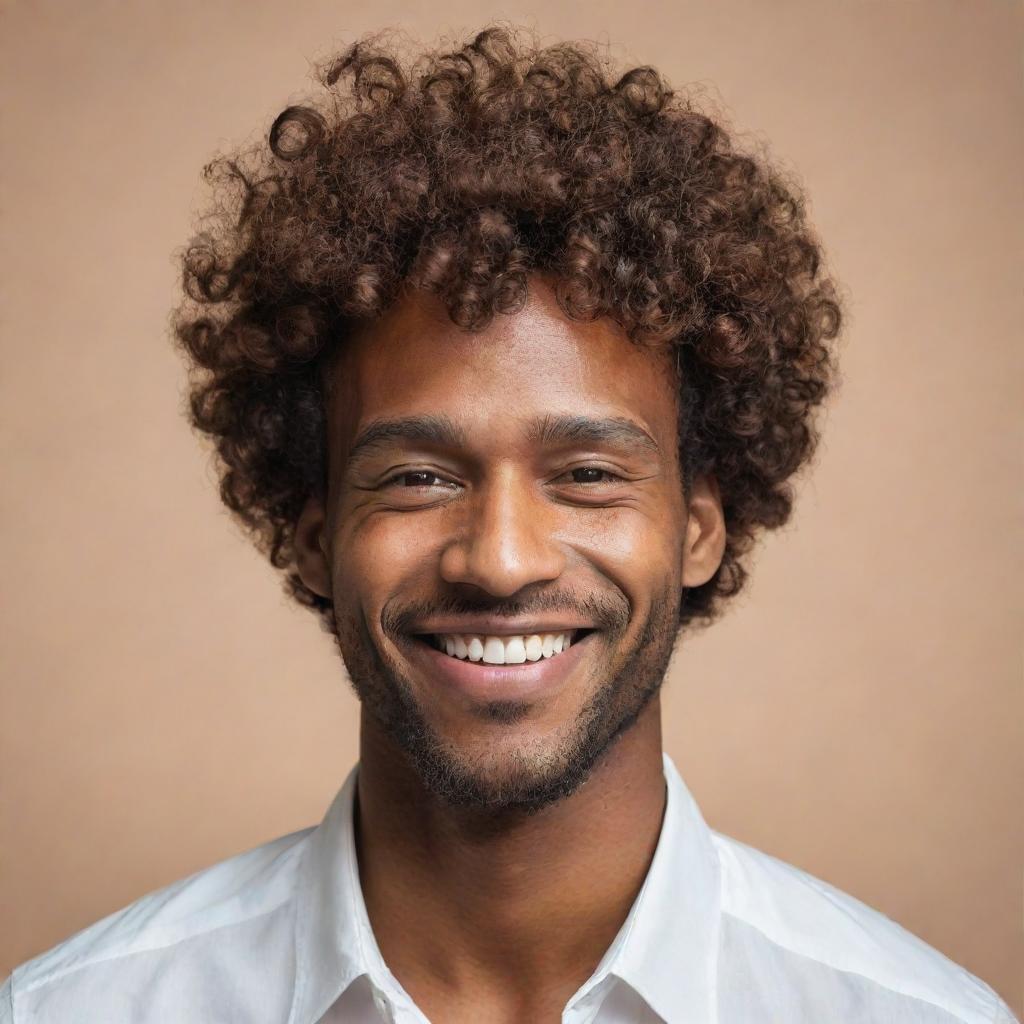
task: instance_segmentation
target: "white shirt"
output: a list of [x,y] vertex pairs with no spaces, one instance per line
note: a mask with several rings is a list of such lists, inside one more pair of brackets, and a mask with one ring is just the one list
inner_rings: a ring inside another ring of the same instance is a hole
[[[562,1024],[923,1024],[1012,1024],[1016,1018],[991,988],[885,916],[805,872],[709,829],[669,756],[664,754],[667,804],[655,857],[629,915],[593,974],[567,1003]],[[425,1017],[386,966],[372,933],[359,883],[353,827],[356,764],[320,825],[279,838],[145,896],[16,969],[0,990],[0,1024],[425,1024]]]

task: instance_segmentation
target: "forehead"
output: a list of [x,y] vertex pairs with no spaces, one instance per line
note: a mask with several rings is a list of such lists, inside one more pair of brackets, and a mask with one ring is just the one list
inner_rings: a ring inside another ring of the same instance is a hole
[[634,420],[658,438],[675,432],[676,392],[667,355],[634,345],[619,325],[606,318],[586,322],[571,320],[561,309],[548,282],[532,277],[525,307],[513,314],[497,314],[484,330],[466,331],[452,322],[440,300],[421,289],[406,294],[379,319],[361,327],[345,344],[332,369],[329,417],[333,436],[345,442],[373,420],[416,415],[447,415],[472,438],[502,444],[515,444],[523,425],[550,414],[625,417]]

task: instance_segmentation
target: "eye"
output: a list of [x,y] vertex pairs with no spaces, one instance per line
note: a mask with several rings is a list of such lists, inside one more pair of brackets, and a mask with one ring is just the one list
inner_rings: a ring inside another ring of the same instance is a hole
[[436,486],[449,487],[454,486],[451,482],[430,471],[424,470],[413,470],[399,473],[385,481],[385,486],[396,485],[400,487],[409,488],[436,487]]
[[440,479],[436,474],[423,471],[413,471],[402,474],[394,479],[401,482],[402,485],[408,487],[429,486]]
[[587,485],[608,483],[623,479],[607,469],[595,466],[576,467],[569,472],[573,483]]

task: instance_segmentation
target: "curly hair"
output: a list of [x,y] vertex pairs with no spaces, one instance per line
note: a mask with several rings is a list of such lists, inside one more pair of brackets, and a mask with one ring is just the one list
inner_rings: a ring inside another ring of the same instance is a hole
[[823,250],[807,223],[803,193],[763,156],[741,152],[721,123],[672,90],[658,71],[645,65],[618,73],[593,44],[567,43],[541,47],[512,26],[491,25],[458,49],[429,51],[407,61],[383,33],[362,39],[316,69],[325,92],[281,111],[265,141],[216,158],[203,170],[215,199],[182,257],[184,298],[172,316],[175,339],[188,358],[190,423],[215,441],[221,498],[275,569],[285,570],[285,591],[332,627],[332,602],[306,588],[294,568],[294,530],[307,496],[326,493],[325,367],[354,326],[380,316],[406,287],[425,288],[442,300],[454,324],[473,331],[524,305],[530,272],[551,276],[560,308],[571,319],[613,318],[634,343],[673,347],[680,400],[679,449],[684,491],[697,474],[714,472],[722,498],[727,535],[723,562],[709,582],[683,592],[679,624],[711,621],[748,576],[742,561],[758,531],[785,524],[792,508],[791,476],[811,457],[818,439],[815,412],[835,382],[835,362],[827,342],[838,335],[842,315],[834,282],[822,274]]

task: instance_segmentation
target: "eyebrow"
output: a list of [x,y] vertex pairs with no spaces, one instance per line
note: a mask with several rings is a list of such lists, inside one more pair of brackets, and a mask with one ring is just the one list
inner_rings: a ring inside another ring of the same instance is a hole
[[612,417],[598,418],[570,415],[548,415],[536,422],[530,432],[530,439],[541,444],[550,444],[565,442],[613,443],[640,447],[655,455],[661,455],[661,448],[649,432],[632,420],[624,417]]
[[[607,443],[638,447],[652,454],[661,455],[661,448],[647,430],[626,417],[609,417],[599,418],[576,415],[546,415],[532,422],[527,435],[530,441],[543,445],[572,442]],[[451,448],[462,447],[467,444],[467,434],[446,416],[423,415],[371,422],[359,433],[348,452],[348,465],[398,441],[423,442]]]
[[370,455],[374,450],[386,447],[396,441],[416,441],[451,447],[463,446],[466,442],[466,433],[445,416],[423,415],[417,416],[375,421],[367,425],[357,436],[348,453],[348,463]]

